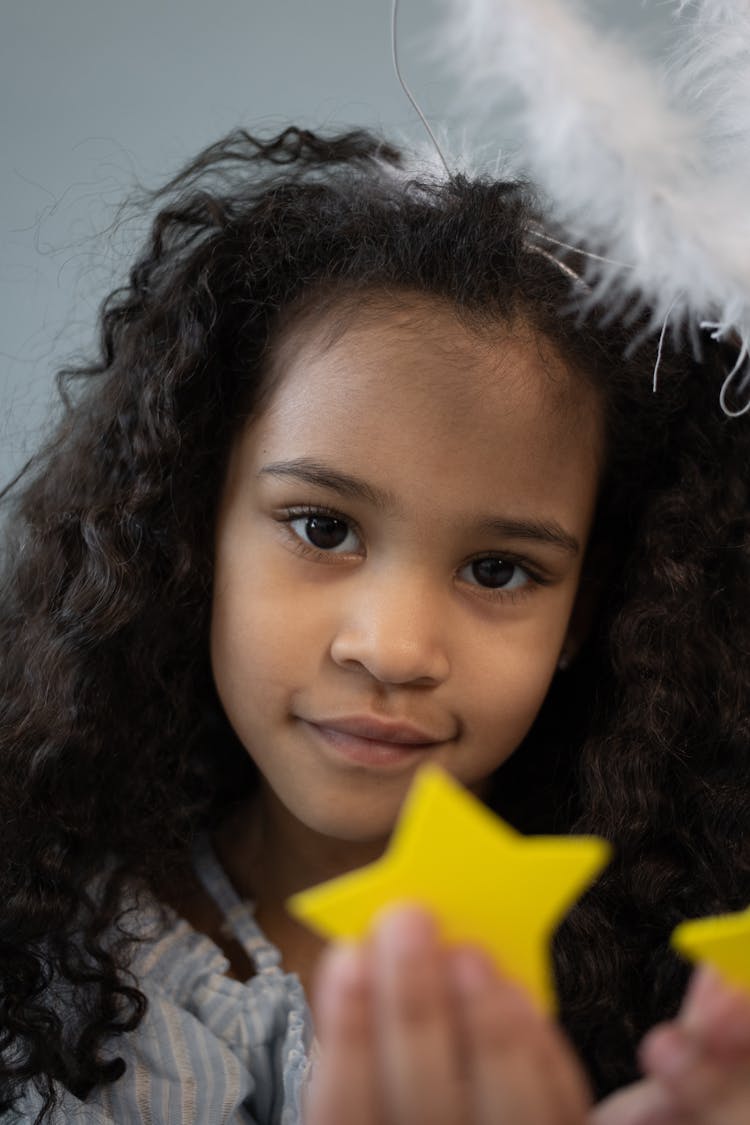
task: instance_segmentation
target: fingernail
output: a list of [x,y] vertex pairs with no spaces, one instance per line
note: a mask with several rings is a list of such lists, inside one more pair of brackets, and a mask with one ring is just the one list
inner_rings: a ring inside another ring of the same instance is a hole
[[416,907],[399,907],[387,911],[376,923],[376,941],[381,950],[399,956],[409,956],[423,952],[435,941],[435,926],[430,916],[424,911]]

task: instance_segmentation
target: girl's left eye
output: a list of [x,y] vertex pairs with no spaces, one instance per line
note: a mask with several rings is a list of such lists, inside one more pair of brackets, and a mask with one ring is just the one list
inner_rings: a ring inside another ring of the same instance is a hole
[[291,518],[287,521],[295,535],[304,543],[318,550],[333,553],[353,553],[361,547],[359,537],[346,520],[323,512],[319,512]]
[[488,556],[474,560],[459,571],[459,577],[468,582],[489,589],[500,589],[508,591],[520,589],[527,585],[531,579],[529,573],[517,563],[495,556]]

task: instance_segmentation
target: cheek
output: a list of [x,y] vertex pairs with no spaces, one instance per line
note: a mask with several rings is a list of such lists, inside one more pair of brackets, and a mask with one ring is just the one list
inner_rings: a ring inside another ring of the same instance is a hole
[[511,694],[519,719],[527,728],[536,716],[543,703],[556,670],[556,653],[545,652],[543,657],[537,656],[535,660],[529,653],[516,660],[513,670],[513,674],[508,685],[508,690]]
[[215,589],[212,606],[210,636],[210,661],[215,684],[220,698],[231,721],[236,701],[241,695],[243,681],[247,678],[253,681],[252,653],[253,649],[247,623],[233,611],[232,599],[227,589]]
[[487,731],[517,744],[524,736],[542,705],[556,671],[558,650],[565,630],[552,627],[541,634],[535,629],[523,636],[506,636],[475,651],[471,667],[464,670],[466,712],[468,721],[474,716],[477,722],[486,724]]
[[318,659],[326,638],[326,625],[320,599],[303,598],[297,585],[290,582],[286,560],[277,557],[267,566],[257,554],[251,567],[246,557],[225,558],[217,563],[211,618],[210,653],[215,682],[225,708],[247,712],[253,707],[270,703],[272,693],[294,691],[296,684],[310,674],[310,664]]
[[273,603],[266,597],[240,587],[226,586],[215,590],[212,609],[210,641],[211,664],[219,693],[226,705],[228,698],[241,700],[244,694],[254,694],[255,687],[262,681],[266,683],[276,679],[289,644],[287,615],[274,612]]
[[556,667],[555,662],[545,654],[544,658],[521,655],[515,652],[512,659],[498,667],[492,675],[486,675],[482,678],[481,693],[483,708],[489,716],[496,715],[521,718],[529,712],[538,710],[546,695]]

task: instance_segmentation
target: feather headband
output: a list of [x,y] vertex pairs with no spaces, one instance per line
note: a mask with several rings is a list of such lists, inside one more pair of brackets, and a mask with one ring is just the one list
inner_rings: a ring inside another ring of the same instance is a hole
[[[587,275],[594,301],[606,300],[615,313],[635,301],[652,310],[649,331],[686,332],[696,341],[699,329],[709,330],[715,339],[739,341],[739,356],[721,391],[724,412],[736,417],[750,409],[750,378],[747,373],[750,329],[750,0],[684,0],[675,7],[682,31],[669,65],[659,75],[622,43],[596,30],[573,0],[446,0],[446,16],[440,36],[440,51],[457,70],[464,100],[470,103],[473,118],[486,126],[507,110],[509,98],[522,102],[517,112],[528,171],[547,194],[564,224],[589,249]],[[748,398],[740,407],[729,407],[730,393]]]

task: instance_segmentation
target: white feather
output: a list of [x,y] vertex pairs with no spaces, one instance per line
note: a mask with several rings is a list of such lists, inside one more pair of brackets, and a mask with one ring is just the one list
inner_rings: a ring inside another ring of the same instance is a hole
[[[620,42],[597,33],[573,7],[558,0],[449,0],[449,17],[443,37],[443,51],[457,69],[473,114],[490,120],[515,92],[523,96],[520,120],[529,168],[571,229],[605,257],[628,265],[594,262],[598,295],[605,295],[615,306],[633,296],[645,298],[653,309],[655,331],[668,315],[681,324],[709,319],[738,329],[743,338],[750,336],[750,214],[745,177],[735,178],[730,167],[716,169],[707,158],[699,117],[672,104],[666,84]],[[701,13],[714,19],[748,5],[702,2]]]
[[742,0],[683,0],[678,9],[679,16],[686,16],[683,35],[676,45],[669,78],[674,99],[701,118],[706,156],[714,168],[732,175],[746,177],[750,171],[750,2]]

